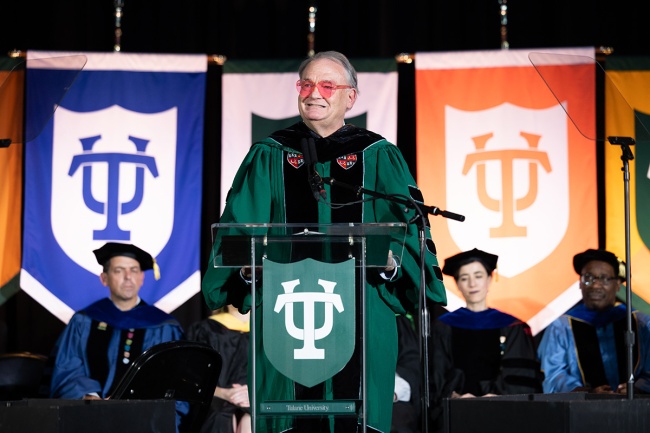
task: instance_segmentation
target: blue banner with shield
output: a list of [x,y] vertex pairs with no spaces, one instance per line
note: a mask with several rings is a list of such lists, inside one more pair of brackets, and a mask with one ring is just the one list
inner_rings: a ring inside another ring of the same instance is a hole
[[[133,243],[151,253],[159,264],[162,278],[158,281],[148,275],[139,295],[146,301],[170,312],[200,291],[200,213],[201,209],[203,129],[207,59],[205,55],[160,55],[113,53],[59,53],[31,52],[28,57],[26,124],[39,130],[39,134],[25,146],[25,187],[23,255],[21,274],[21,287],[65,323],[74,312],[109,294],[97,279],[101,269],[92,252],[107,242]],[[65,70],[78,67],[78,62],[67,61],[84,55],[87,60],[58,105],[46,106],[51,94],[61,92],[58,78]],[[42,127],[43,112],[52,111]]]

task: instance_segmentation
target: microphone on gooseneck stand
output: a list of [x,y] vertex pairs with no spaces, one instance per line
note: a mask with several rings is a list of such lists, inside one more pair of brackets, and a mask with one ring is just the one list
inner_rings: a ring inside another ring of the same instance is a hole
[[315,164],[318,160],[317,156],[315,142],[311,137],[307,139],[301,139],[301,144],[304,158],[308,168],[308,181],[315,199],[318,201],[322,198],[323,200],[327,200],[327,194],[324,188],[324,184],[322,178],[315,168]]
[[[312,176],[310,181],[315,195],[317,192],[321,198],[325,201],[327,200],[327,193],[324,187],[323,179],[315,168],[315,163],[318,162],[317,150],[316,149],[315,141],[311,136],[308,140],[308,144],[311,152],[312,162]],[[317,201],[319,200],[317,197]]]

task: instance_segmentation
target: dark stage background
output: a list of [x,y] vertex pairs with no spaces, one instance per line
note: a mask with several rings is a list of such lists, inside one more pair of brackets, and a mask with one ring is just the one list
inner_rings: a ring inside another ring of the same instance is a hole
[[[393,56],[399,52],[493,49],[500,48],[500,0],[330,0],[317,2],[305,0],[124,0],[122,49],[129,52],[222,54],[234,59],[255,58],[302,57],[307,53],[308,7],[317,3],[315,50],[337,49],[352,57]],[[647,14],[641,13],[639,0],[621,0],[601,3],[590,0],[567,0],[560,2],[536,0],[501,0],[507,4],[508,38],[511,48],[579,46],[612,46],[618,54],[650,54],[646,30]],[[62,0],[55,2],[23,0],[3,2],[0,32],[0,52],[17,49],[110,51],[113,47],[114,0]]]
[[[506,38],[511,48],[592,47],[611,47],[614,55],[650,55],[645,14],[641,14],[638,0],[596,3],[591,0],[568,0],[561,2],[534,0],[403,0],[329,0],[318,2],[314,38],[314,50],[338,50],[353,58],[393,57],[400,53],[414,53],[420,51],[446,51],[500,49],[502,41],[500,7],[503,2],[507,7]],[[301,0],[123,0],[121,51],[149,53],[199,53],[222,55],[229,59],[304,58],[308,51],[308,8],[317,2]],[[12,50],[112,51],[115,41],[115,2],[111,0],[63,0],[55,2],[23,0],[2,2],[0,32],[0,56]],[[29,351],[47,355],[64,324],[24,293],[20,292],[0,307],[0,352]],[[220,92],[221,66],[211,62],[208,71],[208,98],[206,110],[203,220],[199,230],[209,242],[209,225],[218,220],[221,119]],[[414,64],[399,63],[398,143],[415,173],[415,135]],[[172,313],[186,326],[208,314],[201,294],[197,295]],[[207,262],[209,246],[206,242],[199,246]]]

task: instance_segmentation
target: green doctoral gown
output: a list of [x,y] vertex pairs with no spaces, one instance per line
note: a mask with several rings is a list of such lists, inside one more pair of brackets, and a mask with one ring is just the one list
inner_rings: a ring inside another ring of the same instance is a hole
[[[227,197],[220,223],[375,223],[404,222],[408,224],[403,256],[399,258],[401,266],[392,278],[381,277],[376,269],[368,269],[366,295],[366,351],[367,355],[366,412],[368,426],[385,433],[390,431],[395,372],[398,346],[395,316],[417,308],[421,277],[419,228],[412,220],[417,213],[413,208],[383,198],[361,202],[360,197],[354,189],[325,185],[327,201],[333,203],[356,203],[351,205],[331,207],[315,199],[308,180],[308,167],[303,156],[301,140],[309,137],[315,140],[317,162],[314,167],[321,176],[333,178],[340,182],[384,194],[424,202],[421,194],[399,149],[377,134],[348,124],[327,138],[322,138],[309,129],[302,121],[253,145],[239,168]],[[211,310],[231,303],[245,312],[251,308],[250,286],[245,283],[237,269],[212,266],[214,252],[221,254],[220,245],[216,244],[202,283],[202,292]],[[295,394],[294,383],[276,370],[264,355],[262,337],[262,288],[257,284],[256,303],[256,338],[250,341],[257,346],[257,401],[278,400],[294,400]],[[446,295],[433,241],[430,236],[428,219],[425,218],[426,247],[424,251],[426,296],[433,301],[446,306]],[[256,432],[280,432],[292,427],[292,419],[258,417]],[[325,386],[325,399],[331,396],[332,386]]]

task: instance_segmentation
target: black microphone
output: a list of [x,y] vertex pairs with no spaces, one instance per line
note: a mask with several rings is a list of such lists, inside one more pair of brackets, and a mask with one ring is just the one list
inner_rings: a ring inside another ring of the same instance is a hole
[[324,183],[322,178],[318,172],[314,168],[313,173],[310,181],[311,183],[312,191],[317,201],[319,200],[318,196],[322,197],[323,200],[327,200],[327,193],[324,187]]
[[376,192],[364,189],[362,186],[355,186],[338,181],[331,177],[321,178],[321,181],[327,183],[332,186],[341,187],[354,191],[357,195],[366,194],[376,197],[388,199],[398,203],[404,204],[408,207],[414,207],[412,202],[416,203],[417,207],[422,210],[422,211],[432,215],[440,215],[446,218],[456,220],[462,222],[465,220],[465,216],[455,213],[443,210],[435,206],[429,206],[419,201],[411,200],[411,201],[399,198],[394,195],[390,196]]
[[315,168],[315,164],[318,160],[314,138],[301,138],[301,143],[304,160],[308,167],[308,181],[315,199],[319,201],[322,197],[323,201],[327,199],[327,193],[324,187],[323,179],[322,178]]

